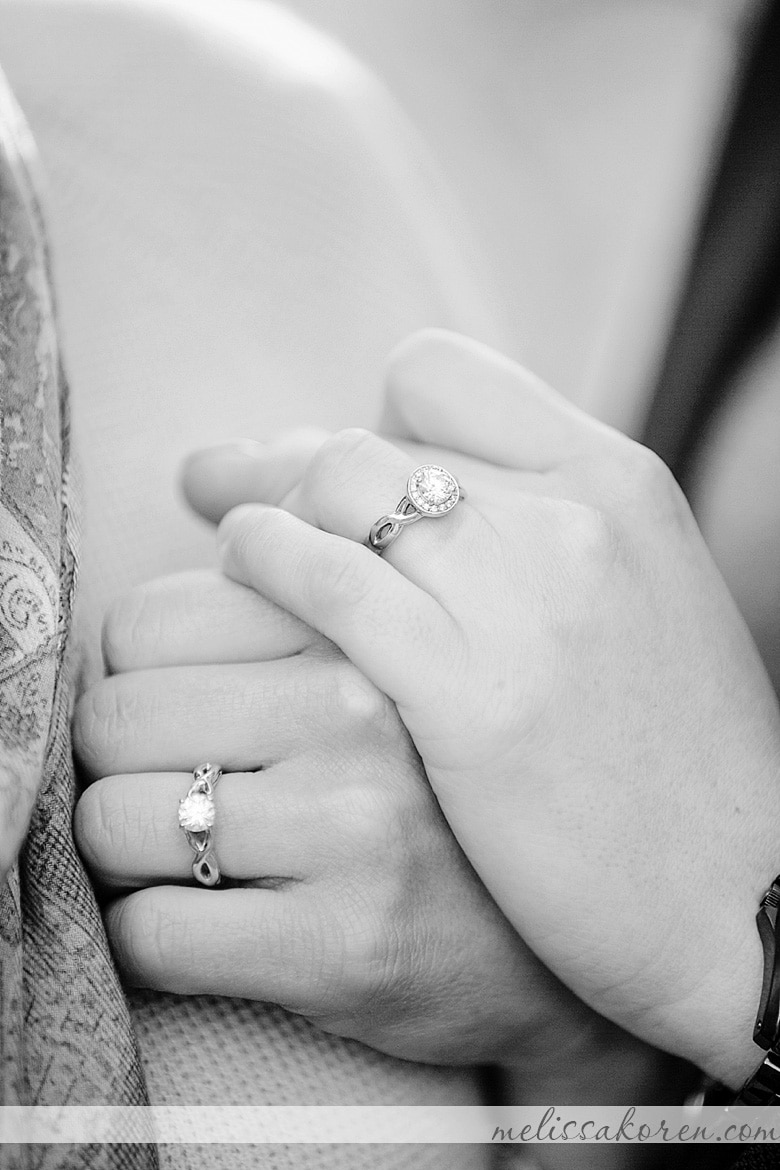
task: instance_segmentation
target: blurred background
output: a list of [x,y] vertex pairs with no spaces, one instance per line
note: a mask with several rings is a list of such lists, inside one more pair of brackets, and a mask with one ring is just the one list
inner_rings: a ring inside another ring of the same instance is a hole
[[185,513],[174,488],[179,460],[194,447],[244,434],[261,440],[297,423],[374,425],[385,355],[408,331],[430,324],[458,328],[500,346],[592,412],[631,433],[640,433],[668,334],[749,28],[760,6],[753,0],[278,0],[0,0],[0,61],[31,126],[44,170],[65,353],[73,388],[89,509],[84,581],[90,606],[97,609],[130,582],[211,558],[211,536]]

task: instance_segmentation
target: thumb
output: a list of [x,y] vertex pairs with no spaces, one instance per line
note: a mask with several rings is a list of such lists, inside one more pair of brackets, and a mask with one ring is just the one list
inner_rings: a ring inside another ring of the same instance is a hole
[[325,431],[311,428],[293,432],[274,442],[266,444],[246,439],[211,447],[193,453],[183,462],[180,483],[186,502],[198,515],[215,524],[236,505],[247,503],[263,503],[276,506],[301,479],[313,455],[329,436]]
[[526,369],[486,345],[446,330],[428,330],[414,334],[400,344],[389,358],[386,380],[385,412],[382,427],[385,433],[436,445],[503,466],[532,471],[549,471],[593,444],[594,437],[607,429],[579,410]]

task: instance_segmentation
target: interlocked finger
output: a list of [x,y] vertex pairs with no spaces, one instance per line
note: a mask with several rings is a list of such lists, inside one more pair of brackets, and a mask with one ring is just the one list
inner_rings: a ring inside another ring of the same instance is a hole
[[103,652],[107,670],[112,674],[158,667],[261,662],[288,657],[309,649],[324,649],[324,640],[296,618],[253,591],[234,582],[216,570],[194,570],[156,579],[138,586],[118,599],[108,610],[103,625]]
[[273,662],[162,668],[114,675],[91,688],[77,704],[73,728],[74,742],[84,775],[90,780],[118,774],[158,771],[186,771],[202,760],[217,760],[224,771],[254,771],[299,754],[340,734],[345,687],[350,692],[357,687],[351,666],[343,661],[300,655]]
[[349,430],[340,432],[319,448],[299,485],[284,499],[282,507],[314,526],[371,547],[402,572],[406,578],[437,597],[439,579],[450,570],[456,544],[458,558],[467,557],[470,535],[481,522],[464,503],[467,488],[447,469],[435,462],[416,466],[407,453],[367,431]]

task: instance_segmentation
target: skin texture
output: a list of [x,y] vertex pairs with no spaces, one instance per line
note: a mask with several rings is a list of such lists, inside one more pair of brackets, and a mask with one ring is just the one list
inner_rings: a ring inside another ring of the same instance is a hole
[[[685,500],[666,469],[649,451],[579,413],[520,367],[468,340],[437,333],[418,336],[395,353],[388,378],[388,423],[408,439],[439,445],[403,450],[366,432],[344,431],[318,448],[301,479],[299,459],[287,482],[277,459],[274,497],[230,512],[219,532],[224,570],[324,633],[398,707],[447,819],[475,869],[511,922],[550,968],[600,1013],[736,1086],[761,1060],[750,1039],[761,979],[761,955],[754,924],[756,906],[778,868],[780,729],[776,699],[749,635],[705,547]],[[372,522],[396,503],[412,465],[430,460],[444,463],[469,487],[469,498],[444,519],[410,527],[381,559],[360,545]]]

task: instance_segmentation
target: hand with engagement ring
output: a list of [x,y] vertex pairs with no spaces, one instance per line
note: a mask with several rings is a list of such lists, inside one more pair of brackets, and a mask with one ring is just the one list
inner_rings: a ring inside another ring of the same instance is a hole
[[[415,337],[393,356],[388,377],[388,401],[401,440],[397,446],[363,431],[344,431],[318,447],[305,470],[268,449],[274,492],[229,513],[219,531],[224,571],[321,631],[397,705],[447,819],[481,878],[517,929],[550,968],[599,1012],[737,1088],[757,1064],[750,1037],[761,978],[761,955],[753,924],[756,904],[778,868],[780,727],[775,696],[750,637],[707,551],[681,492],[659,460],[643,447],[583,414],[520,367],[477,343],[439,332]],[[469,498],[436,522],[409,526],[378,559],[362,546],[378,517],[385,517],[416,463],[443,466],[469,488]]]
[[[100,888],[111,894],[106,925],[125,982],[181,994],[206,993],[275,1001],[331,1030],[406,1059],[435,1063],[520,1065],[537,1092],[550,1050],[571,1060],[579,1079],[573,1095],[586,1100],[593,1080],[591,1047],[620,1061],[620,1092],[632,1076],[640,1086],[662,1058],[605,1023],[567,991],[530,953],[485,891],[450,833],[395,709],[328,641],[262,597],[214,572],[191,572],[145,584],[117,602],[107,615],[103,639],[110,676],[86,694],[77,707],[73,735],[89,785],[77,806],[75,824],[79,847]],[[209,854],[220,884],[204,890],[198,864]]]

